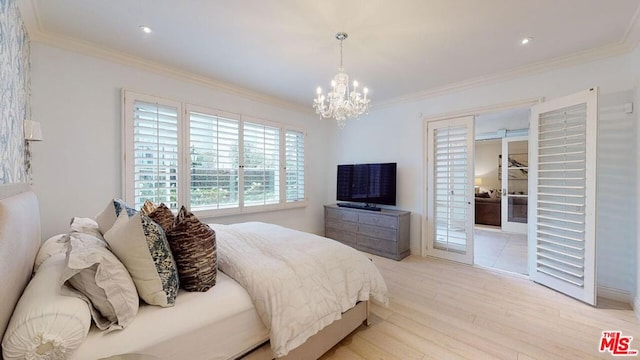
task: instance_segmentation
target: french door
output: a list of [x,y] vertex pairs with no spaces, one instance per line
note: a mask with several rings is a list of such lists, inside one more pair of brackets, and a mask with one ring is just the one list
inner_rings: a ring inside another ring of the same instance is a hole
[[518,136],[516,137],[506,137],[502,139],[501,172],[502,193],[501,200],[501,227],[503,231],[523,234],[527,234],[528,202],[528,175],[529,171],[528,164],[528,136]]
[[473,264],[473,256],[474,188],[473,179],[474,159],[473,155],[474,139],[474,116],[435,121],[427,123],[427,210],[426,233],[426,254],[469,264]]
[[530,276],[532,280],[592,305],[596,304],[595,239],[596,193],[597,89],[591,89],[580,93],[539,104],[532,107],[530,130],[529,155],[529,251]]

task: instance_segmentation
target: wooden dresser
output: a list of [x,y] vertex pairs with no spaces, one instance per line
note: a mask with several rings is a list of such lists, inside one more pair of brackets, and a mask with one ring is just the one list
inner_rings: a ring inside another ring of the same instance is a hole
[[410,211],[389,210],[373,211],[339,207],[335,205],[325,205],[325,236],[355,248],[362,251],[397,260],[401,260],[410,254]]

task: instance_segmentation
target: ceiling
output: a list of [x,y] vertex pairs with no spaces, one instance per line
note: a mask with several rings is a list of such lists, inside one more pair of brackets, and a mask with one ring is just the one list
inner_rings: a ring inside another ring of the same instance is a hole
[[[373,105],[445,92],[512,76],[628,52],[640,41],[639,0],[538,0],[530,1],[516,0],[240,0],[232,1],[210,0],[17,0],[32,40],[65,46],[173,71],[212,84],[224,84],[231,89],[278,98],[297,105],[310,106],[317,86],[327,87],[339,64],[339,44],[334,34],[344,30],[350,36],[344,43],[344,66],[350,76],[369,88]],[[145,35],[138,28],[142,23],[153,28],[153,34]],[[525,47],[518,42],[524,37],[532,37],[533,41]]]

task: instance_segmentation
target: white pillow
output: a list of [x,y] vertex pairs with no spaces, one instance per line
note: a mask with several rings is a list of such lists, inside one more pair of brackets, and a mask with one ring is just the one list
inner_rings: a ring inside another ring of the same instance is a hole
[[165,234],[161,227],[147,216],[139,212],[130,217],[126,211],[121,211],[115,223],[104,237],[113,252],[125,266],[129,272],[136,286],[139,295],[147,304],[169,307],[174,305],[179,285],[177,267],[172,254]]
[[102,233],[100,232],[98,223],[94,219],[88,218],[75,217],[71,219],[70,227],[70,231],[75,232],[91,234],[99,239],[104,240]]
[[82,343],[86,337],[91,325],[91,317],[89,309],[86,303],[78,298],[61,295],[58,281],[65,268],[65,254],[58,253],[50,257],[41,264],[39,269],[28,284],[18,302],[4,336],[2,343],[3,355],[5,360],[16,359],[59,359],[68,358]]
[[69,240],[68,234],[60,234],[51,237],[44,242],[40,247],[34,263],[34,268],[33,272],[37,272],[41,264],[51,257],[57,254],[66,254],[67,249]]
[[59,283],[69,285],[63,288],[63,293],[79,297],[89,304],[93,319],[99,329],[109,331],[123,329],[135,318],[139,307],[139,298],[134,284],[126,268],[108,248],[106,242],[90,234],[82,233],[71,233],[69,243],[66,260],[67,267],[62,275]]

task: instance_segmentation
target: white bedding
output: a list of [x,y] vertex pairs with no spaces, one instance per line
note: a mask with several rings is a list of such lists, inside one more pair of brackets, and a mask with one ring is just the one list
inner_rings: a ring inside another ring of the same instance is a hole
[[329,239],[271,224],[253,222],[229,225],[210,224],[216,233],[219,267],[244,287],[252,298],[259,315],[270,330],[270,339],[272,350],[277,357],[283,356],[329,324],[341,318],[341,314],[355,305],[357,301],[368,300],[372,297],[383,304],[388,304],[388,292],[385,282],[375,266],[367,257],[354,249]]
[[257,313],[247,292],[237,283],[223,273],[218,272],[216,285],[208,291],[203,293],[180,291],[174,307],[164,308],[149,305],[141,306],[138,314],[133,322],[124,330],[111,332],[107,334],[93,327],[84,343],[73,355],[72,359],[99,359],[119,354],[142,354],[161,359],[199,359],[218,360],[234,358],[245,351],[263,343],[268,340],[268,332]]

